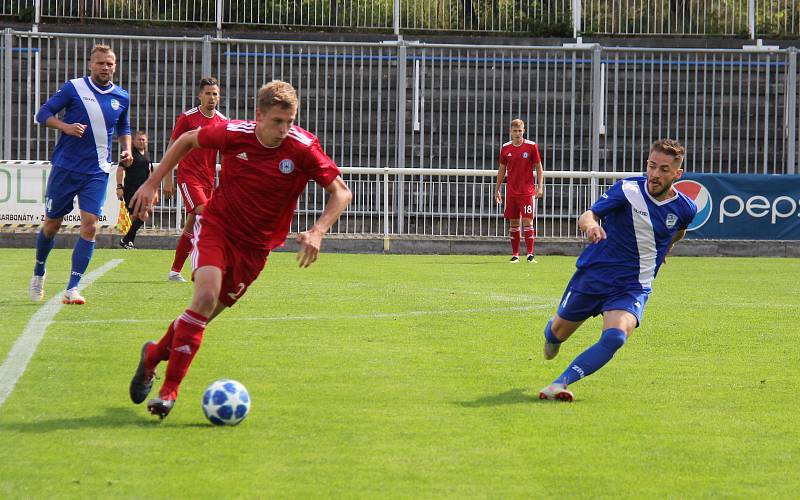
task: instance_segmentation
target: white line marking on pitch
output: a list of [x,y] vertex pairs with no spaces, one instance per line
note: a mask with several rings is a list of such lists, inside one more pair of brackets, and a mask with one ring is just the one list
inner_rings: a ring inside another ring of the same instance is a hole
[[[404,311],[393,313],[350,314],[326,315],[284,316],[260,317],[250,317],[224,316],[217,319],[213,322],[238,321],[312,321],[338,319],[374,319],[404,317],[434,315],[467,314],[493,312],[524,311],[539,309],[545,309],[555,307],[556,303],[525,306],[444,310],[428,311]],[[131,323],[170,323],[170,319],[100,319],[96,320],[54,321],[57,323],[84,324]]]
[[[63,306],[61,302],[63,292],[59,291],[32,316],[21,335],[14,344],[0,368],[0,407],[11,393],[16,383],[23,374],[29,362],[36,350],[48,326],[53,323],[53,319]],[[83,278],[78,290],[82,290],[124,261],[121,259],[112,259]]]

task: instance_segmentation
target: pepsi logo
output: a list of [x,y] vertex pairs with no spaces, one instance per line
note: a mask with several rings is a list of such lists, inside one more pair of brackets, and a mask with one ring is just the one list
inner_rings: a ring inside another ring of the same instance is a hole
[[707,188],[698,182],[691,180],[681,180],[674,183],[673,187],[691,199],[697,205],[697,214],[687,228],[687,231],[692,231],[701,227],[710,219],[712,212],[713,205],[711,196]]

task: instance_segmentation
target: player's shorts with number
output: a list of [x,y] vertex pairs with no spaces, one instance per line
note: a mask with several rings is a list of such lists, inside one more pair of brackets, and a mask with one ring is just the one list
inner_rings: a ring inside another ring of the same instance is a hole
[[199,215],[196,219],[194,228],[193,249],[190,255],[193,270],[208,266],[216,267],[222,270],[223,276],[222,285],[219,296],[220,302],[229,307],[233,306],[238,299],[242,297],[249,286],[259,275],[266,264],[269,251],[259,248],[253,248],[234,243],[228,240],[225,235],[224,228],[215,224]]
[[534,200],[533,196],[521,196],[507,195],[504,212],[504,219],[534,218]]
[[71,212],[74,206],[73,201],[77,195],[80,210],[88,212],[100,217],[105,200],[107,191],[108,173],[100,172],[88,174],[67,169],[53,165],[47,180],[45,208],[47,217],[52,219],[62,217]]

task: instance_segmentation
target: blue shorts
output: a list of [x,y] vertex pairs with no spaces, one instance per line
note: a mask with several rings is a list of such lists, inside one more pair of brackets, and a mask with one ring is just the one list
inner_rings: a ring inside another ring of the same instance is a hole
[[77,194],[80,210],[88,212],[100,217],[102,213],[102,208],[105,201],[107,191],[108,173],[101,172],[86,174],[69,170],[53,165],[48,178],[45,202],[46,217],[53,219],[62,217],[69,213],[73,210],[73,201]]
[[623,310],[631,313],[637,318],[637,327],[639,326],[650,292],[639,291],[625,292],[617,292],[607,295],[596,295],[579,292],[568,286],[559,304],[557,314],[562,318],[569,321],[580,322],[609,310]]

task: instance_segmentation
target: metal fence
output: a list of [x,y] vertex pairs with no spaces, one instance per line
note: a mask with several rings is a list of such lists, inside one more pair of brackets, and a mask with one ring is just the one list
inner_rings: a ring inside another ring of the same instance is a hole
[[[331,231],[342,234],[394,237],[400,236],[457,237],[472,239],[504,237],[508,234],[501,208],[494,200],[496,170],[412,169],[343,168],[344,179],[350,186],[354,196],[352,204]],[[577,226],[577,218],[617,179],[638,174],[618,172],[579,172],[551,171],[545,176],[544,197],[538,201],[534,221],[537,236],[551,238],[579,238],[581,234]],[[300,200],[292,231],[301,231],[312,225],[321,212],[321,202],[325,190],[311,184]]]
[[2,158],[47,160],[58,134],[33,122],[38,107],[66,81],[85,72],[87,55],[94,43],[110,43],[116,50],[119,62],[115,81],[131,93],[131,125],[148,133],[154,159],[162,156],[177,115],[196,104],[194,83],[202,76],[213,74],[222,82],[222,112],[233,118],[248,119],[255,115],[255,94],[260,84],[278,77],[296,85],[301,99],[298,123],[318,135],[327,152],[342,166],[414,168],[496,169],[499,148],[507,139],[508,122],[519,116],[527,122],[527,136],[539,143],[546,169],[573,171],[635,171],[641,169],[650,143],[665,135],[683,141],[687,148],[687,167],[695,172],[796,174],[798,159],[798,74],[796,50],[714,50],[572,47],[476,46],[438,44],[294,42],[199,38],[170,38],[47,34],[9,31],[3,32],[2,119]]
[[597,34],[638,34],[727,35],[746,36],[758,29],[754,18],[750,17],[750,6],[754,9],[757,4],[769,4],[781,2],[764,2],[732,0],[705,1],[695,0],[666,2],[654,0],[631,1],[623,0],[592,0],[584,3],[583,22],[583,32]]
[[0,3],[0,14],[32,22],[35,28],[44,19],[79,19],[83,21],[107,21],[161,23],[201,23],[216,26],[218,30],[233,26],[262,26],[289,29],[300,28],[393,31],[397,33],[412,31],[437,31],[570,36],[589,35],[682,35],[761,36],[800,36],[800,0],[679,0],[667,2],[660,0],[384,0],[274,0],[264,1],[242,0],[11,0]]
[[785,53],[718,50],[714,51],[627,49],[603,49],[603,67],[606,87],[603,117],[605,131],[601,139],[601,150],[611,155],[605,160],[618,168],[627,169],[643,164],[646,154],[629,146],[648,143],[654,137],[669,136],[679,138],[688,145],[690,153],[687,164],[692,171],[707,172],[769,174],[776,173],[796,173],[797,158],[797,80],[796,49]]
[[[110,43],[119,55],[115,81],[131,93],[131,127],[148,132],[153,160],[161,159],[177,115],[196,103],[194,81],[212,73],[222,80],[222,112],[233,118],[252,118],[255,113],[255,93],[261,83],[277,77],[294,83],[300,95],[299,124],[317,134],[325,150],[344,168],[355,195],[354,203],[334,230],[338,233],[481,237],[501,237],[504,233],[500,211],[493,200],[497,156],[512,118],[521,117],[527,122],[527,136],[539,143],[547,175],[545,199],[540,202],[537,226],[542,237],[576,237],[575,218],[607,184],[600,180],[619,172],[641,172],[650,142],[669,135],[687,145],[686,168],[691,172],[796,174],[799,160],[797,49],[709,50],[573,47],[479,46],[401,43],[330,43],[194,38],[123,37],[33,33],[4,30],[0,42],[3,55],[0,88],[2,103],[2,159],[49,160],[58,134],[33,122],[36,109],[66,81],[85,72],[87,55],[94,43]],[[320,211],[326,192],[312,185],[301,198],[294,228],[304,229]],[[166,199],[156,220],[157,227],[172,230],[182,227],[179,201]]]
[[[416,237],[439,238],[455,237],[472,240],[504,238],[507,232],[501,206],[494,201],[495,170],[405,169],[342,167],[343,177],[353,192],[353,201],[330,230],[330,234],[389,238]],[[537,201],[534,222],[538,236],[549,238],[580,238],[577,218],[617,179],[637,174],[618,172],[569,172],[549,171],[545,179],[544,197]],[[304,231],[311,227],[322,213],[327,193],[315,183],[310,183],[300,196],[291,228],[292,232]],[[184,208],[179,197],[165,198],[162,193],[151,217],[145,222],[144,229],[178,233],[183,229]],[[0,206],[12,196],[22,191],[4,182],[10,168],[49,168],[49,162],[0,161]],[[28,188],[25,203],[32,203],[32,189]]]

